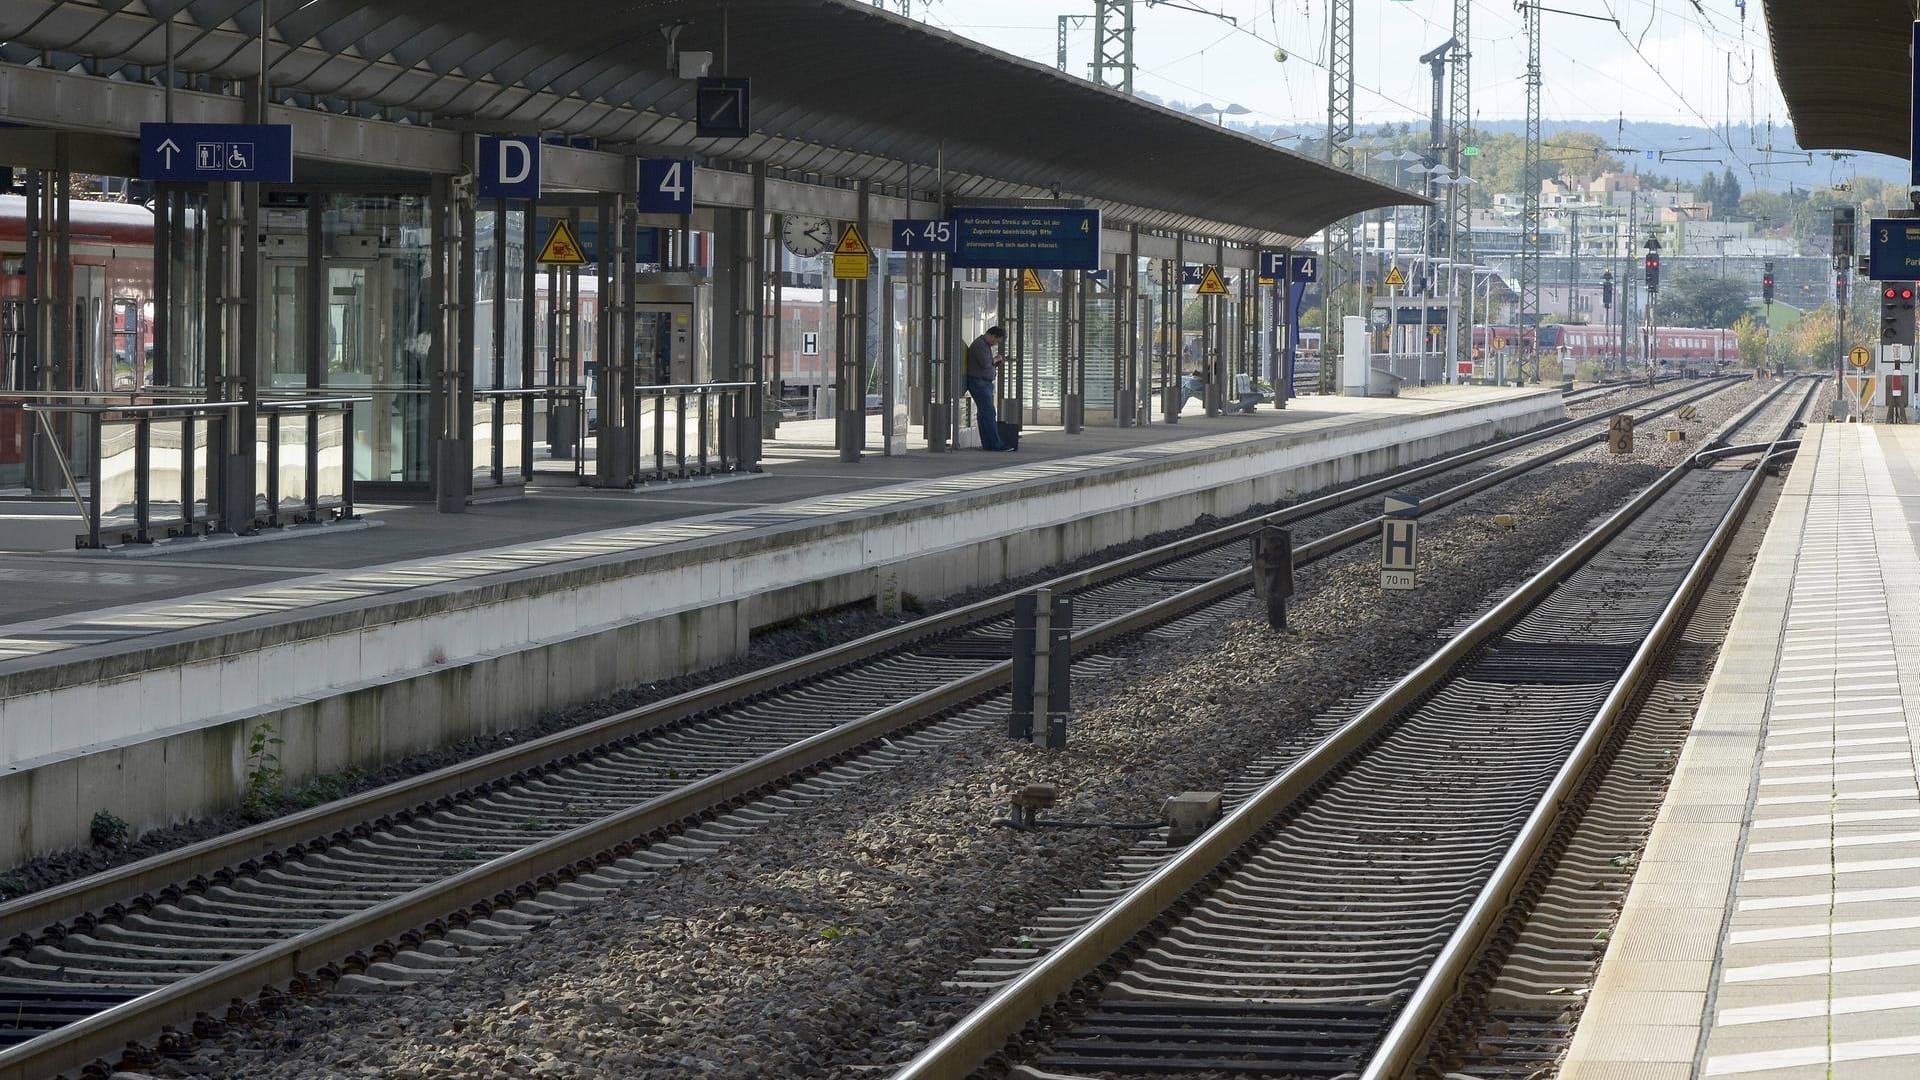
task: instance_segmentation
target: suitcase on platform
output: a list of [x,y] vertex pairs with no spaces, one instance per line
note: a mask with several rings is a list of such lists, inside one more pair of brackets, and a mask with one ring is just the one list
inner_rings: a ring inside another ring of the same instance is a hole
[[1022,424],[997,421],[997,427],[999,438],[1003,446],[1010,450],[1019,450]]

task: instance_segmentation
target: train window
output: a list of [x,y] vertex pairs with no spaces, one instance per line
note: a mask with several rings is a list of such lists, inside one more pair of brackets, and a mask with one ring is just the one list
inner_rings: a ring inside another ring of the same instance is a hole
[[[74,306],[73,339],[73,355],[77,358],[97,357],[96,335],[98,310],[98,301],[83,297],[75,300]],[[99,373],[91,362],[75,361],[71,389],[78,391],[98,389]]]
[[139,301],[131,297],[113,300],[111,328],[111,388],[117,390],[131,390],[137,387],[136,361],[140,351],[142,318]]
[[26,350],[27,338],[25,301],[20,298],[8,298],[0,302],[0,389],[15,391],[26,388]]

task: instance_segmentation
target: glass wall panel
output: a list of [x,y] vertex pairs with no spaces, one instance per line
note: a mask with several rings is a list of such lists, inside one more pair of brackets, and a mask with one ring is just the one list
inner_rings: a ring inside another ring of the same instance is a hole
[[428,481],[432,463],[428,408],[433,282],[430,276],[430,235],[426,196],[329,194],[323,197],[322,229],[325,252],[327,355],[322,385],[337,392],[369,394],[371,401],[355,408],[353,473],[357,481],[419,483]]
[[185,491],[183,471],[186,455],[187,421],[183,419],[155,419],[150,422],[149,437],[149,519],[155,523],[180,518]]
[[100,470],[96,479],[101,528],[130,526],[135,522],[136,472],[136,421],[130,420],[99,420],[101,447]]
[[[1114,404],[1116,383],[1114,333],[1114,301],[1110,290],[1091,292],[1087,299],[1084,329],[1085,407],[1089,409],[1111,410]],[[1089,282],[1085,287],[1095,289]]]

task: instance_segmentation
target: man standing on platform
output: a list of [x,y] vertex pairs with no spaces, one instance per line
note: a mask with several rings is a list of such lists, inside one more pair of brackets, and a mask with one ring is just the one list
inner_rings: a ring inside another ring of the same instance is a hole
[[965,387],[975,402],[982,449],[996,452],[1010,449],[1000,439],[994,396],[994,378],[1001,359],[995,354],[1005,338],[1001,326],[992,326],[967,348],[965,370]]

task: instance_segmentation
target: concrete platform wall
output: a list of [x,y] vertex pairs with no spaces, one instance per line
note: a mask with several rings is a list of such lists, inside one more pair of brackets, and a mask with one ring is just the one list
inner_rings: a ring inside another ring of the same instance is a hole
[[[906,593],[932,599],[1025,574],[1119,543],[1359,478],[1565,417],[1557,394],[1478,403],[1420,416],[1381,416],[1308,439],[1280,436],[1142,464],[903,504],[885,512],[571,564],[563,570],[507,575],[486,584],[419,590],[246,633],[222,634],[60,663],[7,676],[0,701],[0,868],[51,850],[85,844],[91,815],[106,809],[140,829],[219,811],[237,802],[247,783],[250,733],[269,724],[289,783],[350,766],[370,768],[459,739],[514,729],[551,710],[591,701],[623,688],[711,666],[742,654],[754,629],[856,602],[895,603]],[[188,715],[209,700],[229,707],[221,716]]]

